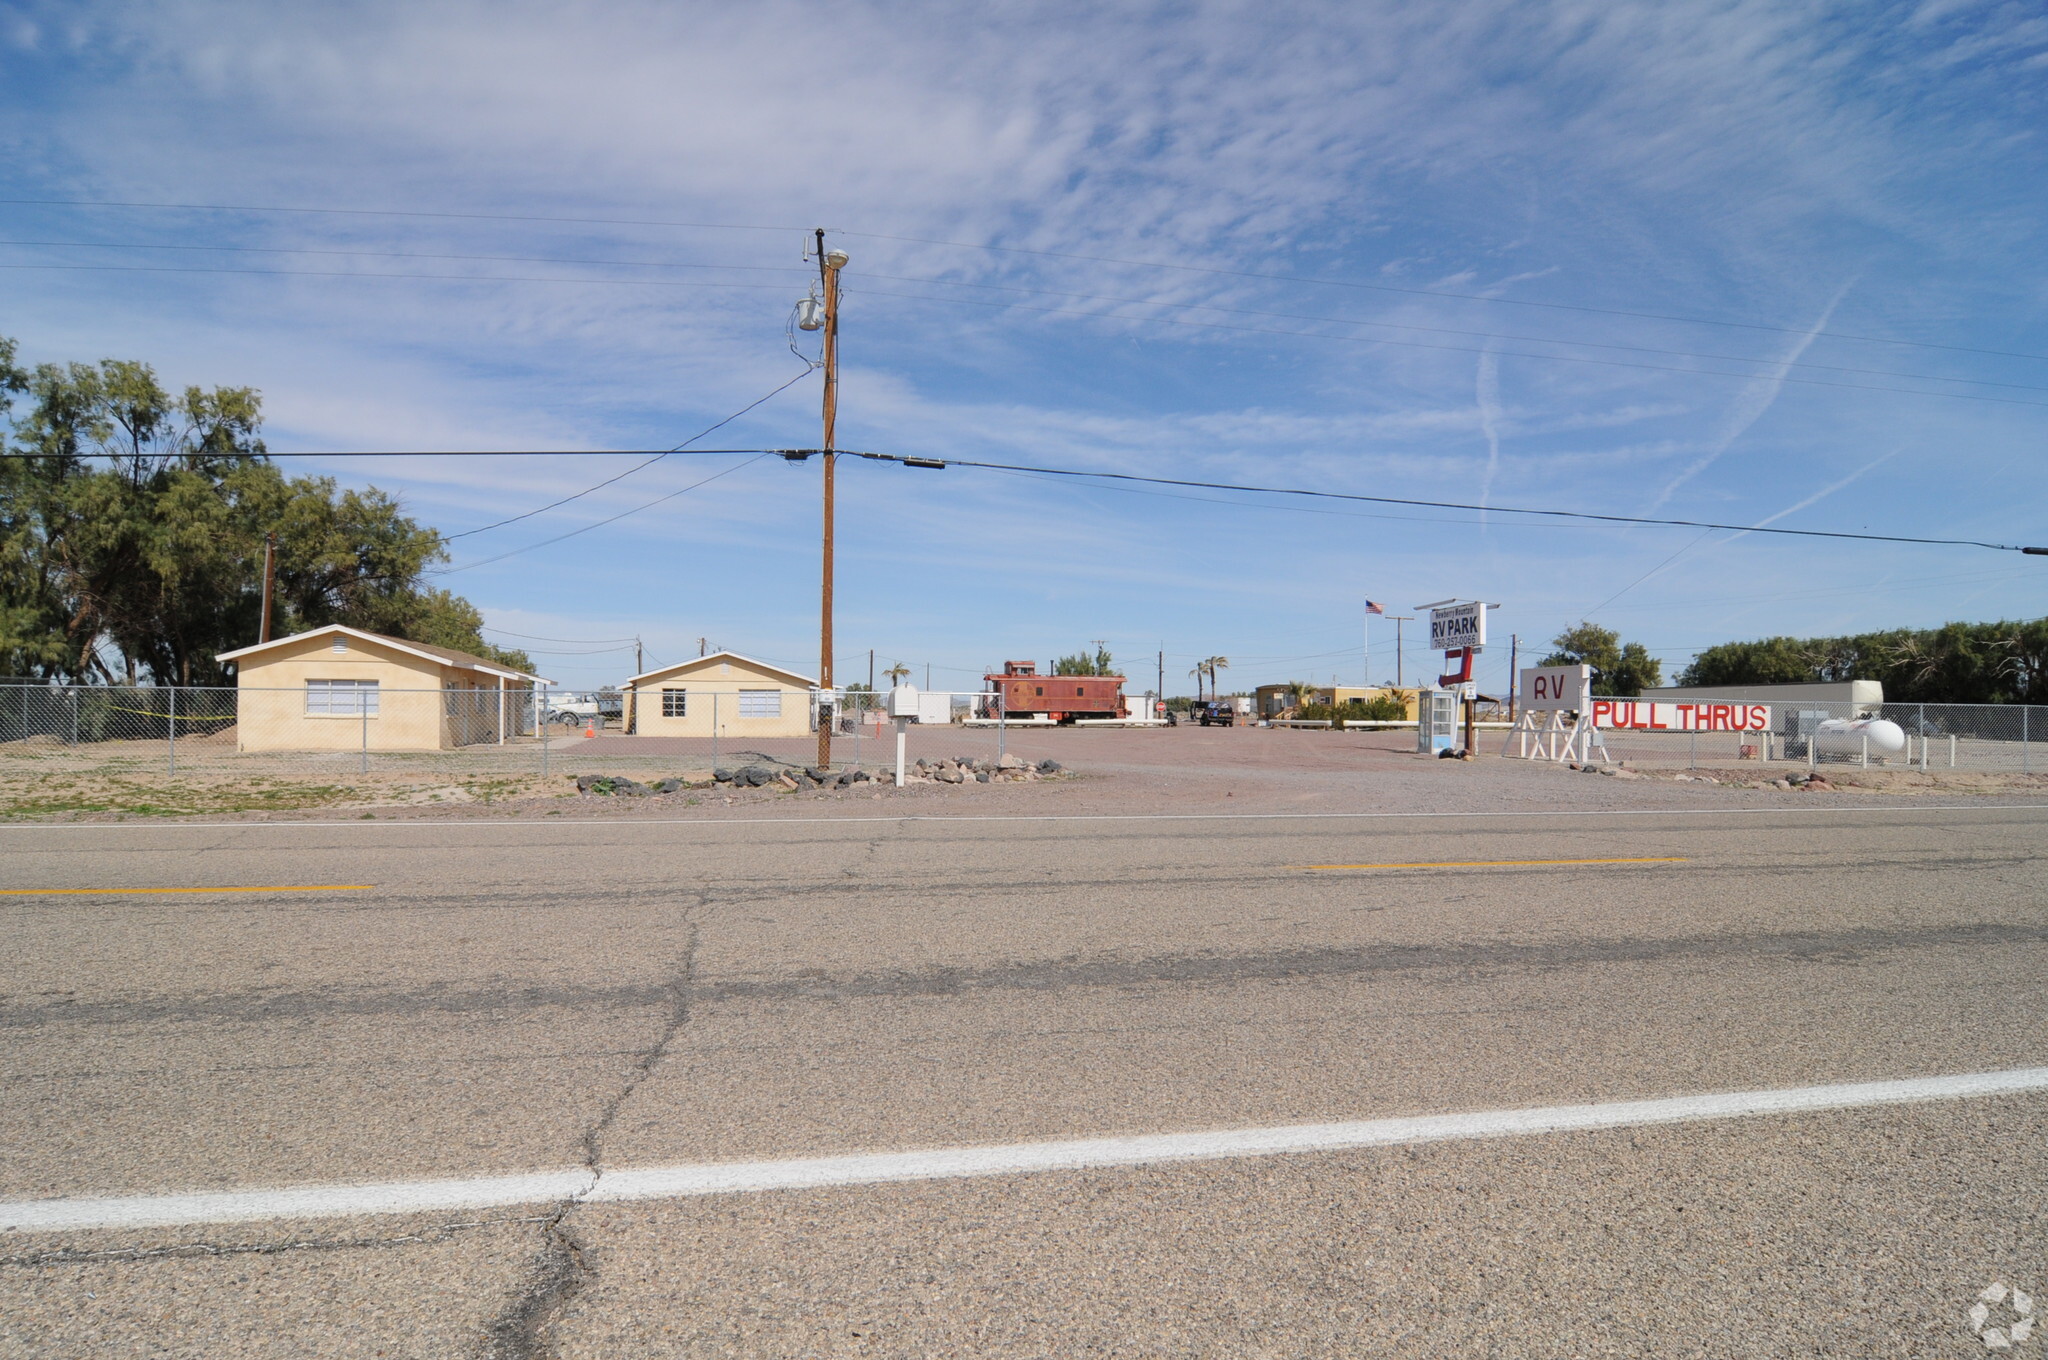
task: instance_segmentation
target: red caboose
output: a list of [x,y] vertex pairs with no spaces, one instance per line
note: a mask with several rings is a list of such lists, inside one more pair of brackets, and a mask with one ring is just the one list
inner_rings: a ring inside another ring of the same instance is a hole
[[1034,661],[1006,661],[1002,673],[984,676],[990,690],[1001,694],[1005,714],[1012,718],[1047,718],[1055,722],[1068,722],[1082,718],[1123,718],[1127,716],[1121,691],[1126,678],[1120,675],[1102,676],[1071,676],[1039,675]]

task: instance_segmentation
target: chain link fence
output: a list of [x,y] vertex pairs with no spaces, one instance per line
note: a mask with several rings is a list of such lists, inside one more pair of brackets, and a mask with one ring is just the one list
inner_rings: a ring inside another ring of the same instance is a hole
[[[851,690],[823,705],[817,692],[690,688],[685,698],[650,691],[606,714],[574,710],[546,691],[479,689],[406,689],[345,681],[319,681],[297,688],[60,685],[0,680],[0,772],[225,773],[329,777],[345,775],[551,776],[590,773],[694,779],[746,765],[816,769],[820,759],[820,721],[830,728],[830,766],[835,769],[894,770],[897,724],[886,712],[888,695]],[[905,761],[994,761],[1009,753],[1009,738],[1051,725],[1007,722],[996,693],[924,693],[917,716],[904,722]]]
[[[1601,732],[1612,759],[1662,768],[1732,767],[1741,763],[1818,768],[1848,766],[1932,771],[1949,770],[2030,774],[2048,772],[2048,706],[2018,705],[1800,703],[1771,705],[1771,725],[1765,732],[1694,732],[1607,728]],[[1503,749],[1510,755],[1516,753],[1516,735],[1510,734]]]

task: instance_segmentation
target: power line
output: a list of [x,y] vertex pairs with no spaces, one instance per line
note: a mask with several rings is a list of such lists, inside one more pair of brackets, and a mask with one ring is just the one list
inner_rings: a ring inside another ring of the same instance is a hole
[[[932,469],[959,467],[1051,477],[1089,479],[1413,507],[1563,518],[1608,523],[1690,528],[1803,537],[1942,546],[1969,546],[2048,557],[2048,547],[2015,545],[1974,540],[1799,529],[1410,498],[1401,498],[1286,487],[1262,486],[950,458],[946,459],[839,449],[837,455]],[[822,449],[755,449],[685,450],[703,454],[753,454],[747,461],[640,506],[548,540],[438,573],[443,575],[480,566],[573,537],[657,505],[751,465],[770,454],[801,462]],[[267,457],[446,456],[611,456],[648,450],[552,450],[468,451],[424,450],[347,453],[285,452]],[[8,451],[1,458],[33,458],[49,455]],[[121,455],[93,454],[89,457],[116,457]]]
[[[842,455],[927,468],[961,467],[1065,477],[1132,482],[1195,488],[1432,508],[1579,519],[1598,522],[1724,530],[1791,536],[1944,546],[1970,546],[2048,556],[2048,547],[2023,546],[1982,541],[1820,530],[1808,530],[1534,508],[1389,497],[1298,488],[1261,486],[957,459],[940,460],[910,456],[839,450]],[[785,453],[808,455],[811,450],[790,450]]]
[[654,500],[552,538],[510,550],[492,557],[437,571],[432,575],[443,576],[494,563],[572,538],[666,502],[749,466],[770,455],[764,452],[742,462]]
[[567,651],[543,649],[519,649],[533,656],[583,656],[616,655],[633,649],[633,644],[629,643],[625,646]]
[[708,435],[746,414],[809,375],[818,366],[812,365],[803,372],[776,387],[766,394],[671,449],[658,453],[633,467],[583,490],[536,509],[460,533],[439,536],[444,543],[501,527],[530,518],[581,498],[632,475],[687,448],[689,444]]
[[575,645],[632,644],[639,640],[633,637],[610,639],[565,639],[521,634],[484,625],[482,631],[528,641],[539,641]]
[[[666,454],[673,456],[709,456],[766,453],[780,450],[759,448],[668,449],[646,448],[598,449],[558,449],[414,450],[265,451],[258,456],[268,459],[295,458],[476,457],[606,457]],[[0,454],[0,458],[37,459],[59,456],[32,451],[10,450]],[[130,459],[134,454],[94,451],[69,455],[83,459],[101,458]],[[161,454],[144,457],[176,458],[178,454]]]
[[[837,234],[863,239],[1202,274],[1425,297],[1748,330],[1787,335],[1806,335],[1802,328],[1487,295],[1355,281],[1048,250],[832,229]],[[635,226],[677,229],[803,233],[801,228],[752,224],[717,224],[648,219],[591,218],[549,215],[467,213],[313,207],[166,203],[131,201],[0,199],[0,205],[44,206],[407,218],[433,220],[499,221],[567,225]],[[1833,339],[2048,362],[2048,355],[1832,331]]]

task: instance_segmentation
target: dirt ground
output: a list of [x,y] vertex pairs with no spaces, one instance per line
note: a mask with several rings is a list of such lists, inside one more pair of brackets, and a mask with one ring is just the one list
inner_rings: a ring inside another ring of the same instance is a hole
[[830,792],[712,786],[702,760],[651,753],[644,769],[607,759],[601,772],[643,781],[682,776],[695,786],[654,797],[578,795],[574,755],[566,752],[558,773],[337,772],[314,778],[277,773],[56,770],[0,762],[0,819],[15,821],[101,821],[141,819],[525,818],[700,817],[909,813],[916,815],[1054,815],[1354,812],[1486,812],[1621,807],[1779,806],[1902,796],[1954,798],[2048,798],[2048,776],[1823,766],[1831,791],[1777,789],[1767,781],[1805,768],[1748,764],[1691,771],[1623,768],[1615,775],[1484,754],[1469,762],[1418,755],[1409,733],[1344,733],[1314,730],[1177,728],[1146,730],[1057,730],[1015,735],[1008,749],[1031,760],[1056,759],[1068,772],[1058,779],[1025,784],[891,785],[883,781]]

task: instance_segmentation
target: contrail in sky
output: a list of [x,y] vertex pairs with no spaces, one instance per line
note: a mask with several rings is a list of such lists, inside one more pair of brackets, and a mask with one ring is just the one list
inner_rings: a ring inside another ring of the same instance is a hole
[[1680,487],[1720,458],[1772,405],[1790,368],[1828,325],[1834,311],[1857,280],[1852,276],[1838,291],[1810,330],[1797,338],[1786,353],[1774,362],[1774,371],[1748,386],[1732,408],[1709,452],[1686,468],[1666,486],[1644,513],[1653,514],[1670,500]]
[[[1498,467],[1500,443],[1497,422],[1500,414],[1498,372],[1498,356],[1491,351],[1490,347],[1479,357],[1476,382],[1476,399],[1482,430],[1488,442],[1488,459],[1479,498],[1481,506],[1488,503],[1491,489]],[[1483,509],[1479,515],[1483,526],[1486,518]]]
[[[1734,542],[1755,529],[1762,528],[1812,505],[1842,489],[1903,451],[1902,445],[1881,456],[1798,502],[1757,522],[1749,528],[1734,533],[1714,545],[1717,549]],[[1653,576],[1657,575],[1705,541],[1715,530],[1708,530],[1590,610],[1585,612],[1588,616],[1604,608]]]

